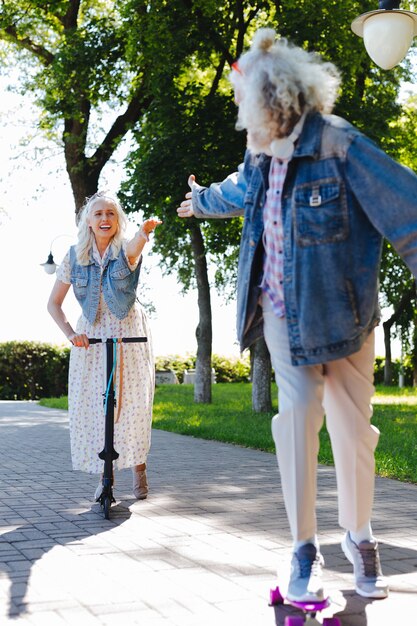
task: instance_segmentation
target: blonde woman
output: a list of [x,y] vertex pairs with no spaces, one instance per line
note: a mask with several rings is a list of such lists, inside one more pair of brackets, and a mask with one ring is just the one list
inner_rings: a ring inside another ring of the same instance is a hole
[[244,217],[239,260],[237,295],[237,329],[242,350],[263,334],[269,349],[279,390],[279,413],[271,420],[286,509],[294,543],[287,598],[297,601],[319,601],[323,599],[322,572],[323,561],[317,531],[316,508],[316,480],[319,433],[325,417],[331,439],[338,485],[339,523],[344,530],[342,549],[353,566],[357,593],[367,598],[386,598],[389,586],[381,572],[378,545],[371,528],[374,487],[374,452],[380,432],[371,424],[373,386],[374,330],[380,318],[378,303],[378,278],[383,237],[387,238],[417,277],[417,176],[388,157],[382,150],[345,120],[330,114],[337,96],[340,80],[336,67],[315,55],[278,38],[272,28],[258,30],[251,47],[234,65],[231,77],[239,110],[237,128],[247,131],[247,149],[243,164],[224,181],[202,188],[192,175],[188,178],[191,189],[177,211],[180,217],[215,218]]
[[[154,392],[154,366],[151,337],[146,316],[136,297],[143,248],[149,239],[149,235],[161,222],[154,219],[146,220],[131,240],[123,239],[127,220],[124,211],[116,198],[104,192],[99,192],[87,200],[81,212],[77,244],[71,247],[57,271],[57,278],[48,302],[48,311],[72,345],[70,357],[68,397],[72,462],[74,469],[94,473],[102,473],[103,463],[97,455],[103,449],[104,431],[103,389],[105,376],[104,360],[105,344],[89,346],[88,336],[102,339],[138,336],[148,336],[147,343],[131,343],[123,347],[123,357],[119,359],[115,382],[119,395],[115,418],[114,441],[119,457],[113,465],[117,469],[131,467],[133,474],[133,491],[137,499],[146,499],[148,492],[146,461],[150,446],[153,396]],[[74,329],[66,317],[62,305],[71,286],[83,311]],[[99,498],[102,486],[100,481],[94,498]]]

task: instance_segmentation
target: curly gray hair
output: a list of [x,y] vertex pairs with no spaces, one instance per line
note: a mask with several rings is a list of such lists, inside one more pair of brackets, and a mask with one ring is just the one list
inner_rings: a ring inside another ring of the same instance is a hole
[[240,130],[246,129],[248,134],[248,148],[255,152],[267,152],[272,139],[288,136],[303,113],[314,110],[324,113],[331,112],[338,94],[340,83],[340,73],[332,63],[324,62],[318,54],[306,51],[299,47],[291,44],[284,38],[278,39],[275,30],[268,28],[261,28],[256,32],[250,49],[240,57],[230,76],[239,110],[236,128]]

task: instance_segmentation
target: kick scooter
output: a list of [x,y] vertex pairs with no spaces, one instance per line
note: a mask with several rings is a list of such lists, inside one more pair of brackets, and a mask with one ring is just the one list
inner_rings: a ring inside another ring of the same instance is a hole
[[104,448],[98,455],[104,462],[104,469],[102,481],[103,489],[96,501],[99,502],[104,512],[105,519],[108,520],[110,516],[110,507],[115,501],[113,494],[113,461],[119,457],[119,453],[114,448],[114,409],[116,405],[116,400],[114,386],[117,357],[117,343],[126,343],[147,342],[147,337],[126,337],[122,338],[111,338],[105,339],[89,338],[89,344],[106,343],[106,390],[103,394],[103,400],[105,415],[105,435]]
[[293,615],[285,617],[284,626],[342,626],[339,617],[326,617],[320,623],[315,616],[330,605],[330,601],[328,597],[319,602],[300,602],[287,599],[281,593],[279,587],[270,590],[270,606],[274,606],[286,603],[303,611],[304,615],[298,616]]

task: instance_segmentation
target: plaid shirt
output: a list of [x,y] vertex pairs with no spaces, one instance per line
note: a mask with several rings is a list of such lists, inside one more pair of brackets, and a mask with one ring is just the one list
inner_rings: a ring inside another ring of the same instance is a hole
[[281,195],[288,167],[288,161],[282,161],[272,157],[269,173],[269,187],[267,191],[265,205],[263,211],[264,230],[263,239],[265,252],[263,274],[263,278],[261,286],[262,290],[267,293],[271,301],[274,313],[279,317],[284,317],[285,313],[283,285],[283,230],[281,206]]

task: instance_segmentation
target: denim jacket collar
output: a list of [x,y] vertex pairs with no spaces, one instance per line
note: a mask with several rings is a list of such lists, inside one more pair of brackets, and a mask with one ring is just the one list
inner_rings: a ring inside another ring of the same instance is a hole
[[[316,112],[310,112],[307,116],[299,138],[296,143],[293,157],[303,157],[310,156],[314,158],[318,158],[320,153],[321,138],[324,121],[320,113]],[[261,153],[253,156],[253,165],[260,168],[262,172],[264,181],[267,187],[271,157]]]
[[308,114],[299,138],[296,144],[293,157],[303,157],[310,156],[314,158],[319,158],[322,130],[324,122],[322,115],[317,112],[312,112]]

